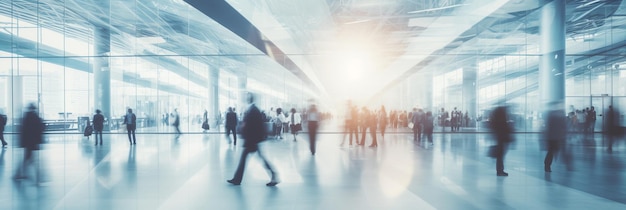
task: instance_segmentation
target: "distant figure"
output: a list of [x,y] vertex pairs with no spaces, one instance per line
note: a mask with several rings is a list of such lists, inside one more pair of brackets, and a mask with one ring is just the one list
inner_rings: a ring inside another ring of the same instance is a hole
[[301,117],[299,113],[297,113],[295,108],[292,108],[290,111],[291,113],[289,117],[289,122],[290,130],[293,136],[293,141],[296,141],[296,137],[298,133],[302,128],[301,125],[302,121]]
[[[36,160],[33,157],[33,152],[40,149],[40,146],[43,142],[43,132],[45,128],[43,121],[38,115],[35,104],[31,103],[28,107],[28,111],[24,115],[21,125],[20,134],[20,146],[24,148],[24,155],[23,164],[19,166],[14,177],[16,179],[23,179],[27,178],[26,173],[26,168]],[[39,182],[40,174],[36,166],[36,181]]]
[[265,167],[270,174],[271,178],[270,182],[265,185],[268,186],[274,186],[279,183],[277,175],[273,168],[257,145],[264,140],[266,136],[266,130],[263,117],[260,111],[254,103],[254,95],[251,93],[247,93],[247,100],[250,105],[244,115],[242,129],[242,135],[245,140],[244,145],[244,149],[238,166],[233,178],[226,181],[234,185],[240,185],[243,177],[247,157],[249,153],[257,152],[257,153],[263,162]]
[[308,127],[309,141],[310,151],[312,155],[315,155],[316,151],[316,140],[319,126],[319,122],[321,118],[320,114],[315,104],[311,104],[307,112]]
[[512,126],[508,123],[507,114],[507,107],[501,106],[496,108],[492,113],[490,121],[491,128],[497,143],[495,146],[496,153],[495,156],[496,160],[496,164],[497,176],[508,176],[508,173],[504,172],[504,165],[503,163],[504,157],[507,151],[508,144],[513,141],[511,134],[512,134],[513,130]]
[[[131,111],[133,110],[129,108],[127,109],[127,113],[124,117],[124,122],[122,123],[126,124],[130,145],[136,144],[136,138],[135,134],[136,126],[136,115]],[[131,133],[132,135],[132,140],[131,137]]]
[[178,112],[177,109],[174,109],[174,123],[173,121],[172,125],[175,129],[176,134],[176,138],[181,137],[179,136],[183,133],[180,130],[180,117]]
[[95,133],[95,145],[98,145],[98,133],[100,137],[100,145],[102,145],[102,141],[103,141],[102,137],[102,133],[104,125],[104,121],[105,121],[104,117],[101,113],[101,110],[97,109],[96,112],[96,113],[93,117],[93,125]]
[[8,144],[5,140],[4,136],[3,132],[4,134],[5,127],[8,121],[8,117],[2,113],[0,113],[0,140],[2,143],[2,147],[5,148],[6,148],[7,144]]
[[619,123],[619,112],[613,108],[612,104],[611,106],[609,106],[607,111],[605,115],[605,135],[607,136],[608,144],[607,150],[608,152],[612,152],[612,147],[615,140],[619,136],[621,132],[620,129],[621,129]]
[[433,143],[433,138],[432,136],[434,128],[434,119],[431,111],[428,111],[423,119],[423,125],[424,133],[423,133],[425,137],[432,147]]
[[419,109],[415,108],[414,107],[411,121],[413,124],[413,130],[414,142],[418,142],[421,141],[421,138],[423,130],[423,122],[424,114],[422,110],[423,109]]
[[[368,146],[371,147],[378,147],[377,140],[376,130],[377,130],[378,117],[376,112],[375,111],[371,111],[366,109],[366,125],[369,129],[371,138],[372,138],[372,143]],[[365,139],[365,135],[363,135],[363,140]],[[365,130],[363,130],[363,134],[365,134]],[[363,143],[364,143],[364,141],[360,142]]]
[[[563,104],[559,102],[553,102],[550,106],[550,110],[548,111],[544,134],[546,143],[547,153],[544,160],[544,168],[545,172],[551,172],[551,164],[552,164],[554,155],[558,153],[565,145],[566,138],[567,132],[567,120],[566,115]],[[568,161],[565,162],[568,163],[568,168],[569,166]]]
[[463,115],[463,119],[465,122],[465,127],[469,127],[469,113],[468,115],[467,111],[465,111],[465,115]]
[[282,137],[283,129],[283,122],[287,121],[282,110],[282,108],[277,108],[276,111],[276,115],[272,118],[274,129],[273,128],[274,132],[276,138],[280,139],[284,138]]
[[229,138],[229,144],[230,142],[230,136],[231,132],[233,134],[234,142],[233,144],[236,145],[237,143],[237,135],[236,130],[238,122],[237,114],[234,112],[232,107],[230,107],[229,106],[228,111],[226,114],[226,120],[225,124],[226,134],[227,138]]
[[593,134],[595,130],[595,126],[597,118],[597,114],[594,106],[591,106],[591,107],[588,113],[587,114],[587,120],[589,133]]
[[203,114],[203,119],[202,126],[203,132],[207,132],[210,129],[208,121],[208,112],[206,109]]
[[353,135],[356,139],[356,144],[358,145],[359,144],[358,131],[358,111],[356,107],[357,106],[353,106],[351,101],[347,101],[347,106],[345,122],[344,134],[341,146],[343,146],[345,141],[346,135],[349,135],[349,145],[352,146],[353,139]]
[[384,106],[381,106],[381,109],[380,109],[378,118],[379,122],[379,127],[382,138],[384,139],[384,137],[386,129],[388,123],[388,119],[386,110]]

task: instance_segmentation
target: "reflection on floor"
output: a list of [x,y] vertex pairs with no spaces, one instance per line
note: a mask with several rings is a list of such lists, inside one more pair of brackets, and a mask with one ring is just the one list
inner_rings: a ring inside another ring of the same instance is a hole
[[543,155],[538,134],[517,134],[515,143],[506,156],[505,165],[509,177],[495,177],[495,160],[485,156],[491,142],[489,134],[448,133],[435,135],[434,145],[415,145],[409,132],[387,133],[377,148],[340,146],[343,134],[327,133],[320,134],[317,154],[313,157],[308,150],[308,141],[305,134],[299,135],[294,143],[288,134],[281,140],[268,140],[263,146],[268,157],[278,169],[282,181],[277,187],[265,187],[269,178],[257,158],[249,158],[242,186],[229,185],[226,180],[232,178],[242,147],[230,145],[223,134],[185,134],[177,140],[170,134],[139,134],[137,145],[130,146],[124,134],[107,134],[103,146],[94,146],[93,141],[76,134],[50,134],[46,136],[49,141],[38,154],[38,165],[42,174],[39,185],[33,178],[16,181],[11,178],[23,155],[22,149],[16,147],[15,135],[7,135],[11,146],[1,151],[0,162],[0,209],[323,209],[610,209],[626,209],[626,149],[621,141],[611,154],[606,153],[601,134],[590,137],[570,136],[568,151],[575,155],[573,171],[568,171],[559,160],[555,162],[552,173],[543,173]]

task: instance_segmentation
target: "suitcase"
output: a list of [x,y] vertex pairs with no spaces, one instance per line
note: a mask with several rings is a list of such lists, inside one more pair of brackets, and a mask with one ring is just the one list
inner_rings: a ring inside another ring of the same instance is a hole
[[84,131],[84,136],[88,136],[92,135],[93,131],[93,127],[91,126],[87,126]]

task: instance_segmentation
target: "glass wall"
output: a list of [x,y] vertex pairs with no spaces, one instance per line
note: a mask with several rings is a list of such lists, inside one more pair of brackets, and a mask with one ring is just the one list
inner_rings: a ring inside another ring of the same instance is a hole
[[[244,108],[242,91],[251,90],[262,95],[256,104],[268,111],[275,107],[304,109],[308,99],[317,98],[331,101],[323,105],[328,111],[345,106],[345,97],[359,98],[358,105],[385,106],[390,110],[407,110],[422,108],[438,115],[441,109],[468,113],[467,131],[481,131],[488,119],[489,111],[496,105],[505,104],[511,107],[512,118],[518,131],[541,131],[543,104],[540,104],[539,77],[541,52],[539,27],[541,23],[539,5],[529,4],[522,8],[503,8],[475,24],[471,29],[441,44],[435,35],[448,36],[449,30],[431,30],[428,34],[435,37],[421,37],[424,28],[409,27],[395,35],[406,38],[392,42],[400,45],[389,52],[385,48],[344,46],[344,51],[333,46],[320,47],[314,38],[315,30],[310,31],[298,21],[300,17],[284,17],[264,7],[257,10],[248,4],[238,5],[241,15],[278,18],[279,22],[265,23],[263,18],[253,20],[265,25],[266,30],[275,29],[274,33],[266,33],[284,51],[284,55],[266,54],[215,21],[182,1],[73,1],[70,10],[64,1],[40,0],[13,0],[0,3],[0,71],[0,109],[9,115],[9,131],[16,125],[27,103],[37,103],[50,131],[78,132],[82,124],[77,120],[92,116],[95,109],[108,110],[108,125],[112,133],[122,131],[121,120],[127,108],[132,108],[138,117],[141,132],[171,132],[170,120],[175,109],[179,113],[183,131],[200,131],[201,116],[206,109],[214,125],[220,121],[222,113],[229,107],[235,107],[240,113]],[[602,114],[610,104],[626,111],[626,61],[622,47],[626,41],[624,10],[622,5],[607,5],[598,9],[579,2],[569,2],[574,6],[566,19],[565,98],[568,112],[594,107],[597,111],[596,131],[602,130]],[[108,85],[110,108],[97,107],[103,94],[98,89]],[[379,80],[366,77],[386,74],[402,76],[379,81],[393,81],[392,84],[368,84]],[[307,16],[319,27],[330,25],[322,21],[334,21],[327,17],[318,19],[316,15]],[[94,77],[94,73],[105,69],[111,79],[106,81]],[[359,45],[360,38],[348,33],[348,44]],[[351,91],[342,91],[342,97],[324,95],[355,87],[364,88]],[[387,68],[391,66],[405,67],[405,61],[412,63],[406,71]],[[429,19],[416,15],[409,23],[418,25],[420,18]],[[378,86],[386,87],[381,93],[370,94]],[[280,29],[269,27],[277,23],[285,24]],[[456,9],[445,13],[454,18]],[[311,86],[325,86],[324,92]],[[105,53],[96,52],[98,47],[104,48]],[[300,78],[315,78],[307,82]],[[432,46],[443,46],[431,51]],[[590,18],[597,22],[588,24]]]
[[[176,110],[180,117],[180,127],[183,132],[201,131],[203,112],[208,112],[212,126],[221,123],[223,114],[230,107],[235,107],[240,112],[245,109],[241,91],[257,92],[260,96],[259,107],[269,111],[270,107],[289,106],[304,107],[305,102],[312,94],[298,79],[278,62],[267,56],[183,1],[83,1],[67,9],[64,1],[3,1],[0,20],[3,25],[0,35],[0,97],[0,112],[9,115],[7,131],[11,132],[17,127],[25,106],[30,103],[36,103],[49,132],[81,132],[85,122],[80,120],[93,116],[96,109],[109,110],[106,126],[110,132],[125,132],[122,120],[129,107],[137,116],[138,132],[174,132],[170,124]],[[97,107],[95,102],[103,97],[96,87],[110,88],[110,96],[102,99],[110,101],[110,108]],[[94,77],[94,71],[104,69],[110,73],[110,83]],[[100,55],[95,48],[103,46],[106,53]],[[97,33],[108,33],[102,37]],[[296,94],[302,97],[289,97]]]
[[[540,41],[541,35],[539,31],[540,13],[527,11],[512,22],[498,22],[481,25],[486,31],[477,30],[467,35],[477,37],[469,41],[474,48],[459,47],[451,50],[442,50],[440,55],[432,56],[428,63],[420,65],[414,76],[407,78],[406,82],[417,86],[404,93],[402,89],[404,84],[398,84],[390,90],[389,96],[400,92],[403,98],[413,98],[424,94],[422,89],[432,90],[432,96],[398,108],[410,111],[413,107],[423,107],[439,116],[442,108],[449,111],[456,107],[464,113],[468,110],[471,120],[475,125],[470,122],[465,131],[489,131],[486,129],[489,113],[495,106],[506,105],[510,107],[511,119],[515,123],[516,131],[523,132],[536,132],[542,130],[542,113],[545,105],[540,102],[539,78],[541,51]],[[615,27],[626,24],[622,15],[612,16],[622,10],[606,10],[591,12],[602,17],[601,24],[580,29],[578,23],[568,20],[566,28],[565,87],[565,106],[567,113],[591,109],[592,105],[597,112],[594,131],[598,132],[603,130],[603,114],[611,105],[621,111],[621,124],[626,124],[623,112],[626,108],[626,71],[623,44],[626,40],[626,31]],[[463,98],[471,98],[476,102],[469,103]],[[476,78],[471,80],[474,68],[476,72]],[[423,106],[419,104],[431,104],[431,106]],[[516,26],[509,29],[505,26]]]

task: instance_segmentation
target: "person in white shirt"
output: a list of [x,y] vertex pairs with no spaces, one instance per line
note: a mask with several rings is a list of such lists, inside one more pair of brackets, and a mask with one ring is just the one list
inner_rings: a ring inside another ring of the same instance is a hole
[[291,132],[293,135],[293,140],[296,141],[296,136],[299,130],[300,131],[302,129],[301,124],[302,122],[301,117],[299,113],[297,113],[295,108],[292,108],[290,111],[290,115],[288,119]]
[[277,108],[276,111],[276,115],[273,119],[273,121],[275,128],[275,134],[276,138],[280,139],[284,138],[282,137],[283,129],[283,122],[287,121],[286,120],[286,118],[283,113],[282,108]]

